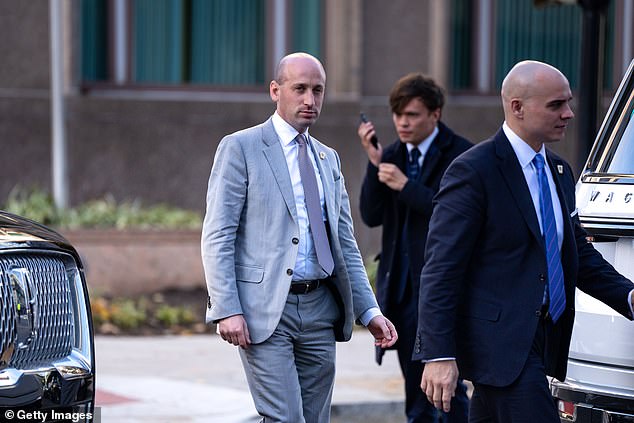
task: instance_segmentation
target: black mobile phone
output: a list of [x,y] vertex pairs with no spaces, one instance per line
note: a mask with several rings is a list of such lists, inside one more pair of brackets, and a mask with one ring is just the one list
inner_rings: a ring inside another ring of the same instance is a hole
[[[378,148],[378,140],[376,136],[377,135],[373,135],[370,141],[374,148]],[[360,116],[361,122],[366,123],[368,122],[368,120],[364,113],[362,112],[361,111]]]

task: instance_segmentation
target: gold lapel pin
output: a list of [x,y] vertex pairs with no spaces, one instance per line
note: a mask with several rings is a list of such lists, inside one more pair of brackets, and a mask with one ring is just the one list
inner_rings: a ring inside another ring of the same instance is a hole
[[323,160],[325,159],[326,155],[324,152],[320,152],[319,155],[320,159]]
[[563,165],[557,165],[557,170],[560,175],[563,175],[564,171]]

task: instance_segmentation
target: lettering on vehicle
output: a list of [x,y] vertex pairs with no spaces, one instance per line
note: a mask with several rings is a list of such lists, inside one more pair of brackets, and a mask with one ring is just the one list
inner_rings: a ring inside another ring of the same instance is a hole
[[[590,202],[594,202],[601,198],[603,198],[600,191],[595,190],[591,194],[590,198]],[[605,198],[604,202],[613,202],[615,193],[613,192],[607,192],[609,193],[605,194]],[[627,192],[623,197],[624,204],[625,203],[630,203],[634,194],[630,192]]]
[[577,195],[579,211],[581,216],[632,217],[634,213],[634,188],[630,185],[613,185],[609,186],[605,185],[597,186],[593,186],[581,184]]

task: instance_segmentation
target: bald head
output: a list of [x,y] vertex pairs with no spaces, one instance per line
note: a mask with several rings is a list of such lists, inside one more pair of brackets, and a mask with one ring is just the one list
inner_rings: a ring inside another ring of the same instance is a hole
[[516,64],[509,72],[503,81],[501,93],[506,123],[520,138],[531,146],[535,151],[539,151],[543,143],[559,141],[563,138],[568,122],[574,115],[570,107],[572,96],[567,78],[556,68],[548,64],[536,61],[523,61]]
[[546,81],[559,80],[563,80],[567,84],[568,82],[565,76],[556,68],[548,64],[537,61],[528,60],[526,61],[518,62],[508,73],[504,79],[502,84],[501,95],[506,116],[507,110],[510,105],[512,99],[520,99],[524,100],[536,94],[540,86]]
[[279,84],[283,84],[288,77],[287,73],[287,69],[290,64],[295,63],[305,62],[307,64],[311,63],[318,67],[325,81],[325,71],[320,61],[316,58],[310,54],[301,52],[296,52],[298,53],[293,53],[286,56],[281,59],[277,66],[274,80]]

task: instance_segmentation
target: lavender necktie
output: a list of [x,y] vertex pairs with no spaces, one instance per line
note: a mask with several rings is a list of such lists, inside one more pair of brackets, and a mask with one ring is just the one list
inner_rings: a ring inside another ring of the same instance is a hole
[[320,265],[328,275],[331,275],[334,268],[334,263],[322,215],[321,207],[318,188],[315,172],[308,155],[307,141],[303,134],[299,134],[296,138],[298,145],[298,161],[300,174],[303,187],[310,228],[310,231],[312,235],[318,261]]

